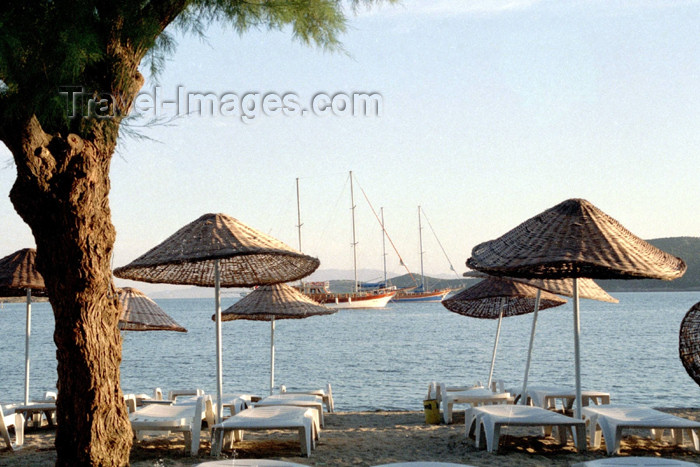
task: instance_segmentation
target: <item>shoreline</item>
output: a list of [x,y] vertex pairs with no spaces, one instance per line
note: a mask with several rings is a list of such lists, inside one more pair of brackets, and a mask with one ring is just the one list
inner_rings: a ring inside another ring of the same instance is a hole
[[[366,411],[362,412],[338,412],[326,415],[326,422],[316,448],[308,458],[300,456],[298,434],[289,431],[247,432],[242,442],[236,444],[234,453],[225,452],[224,457],[276,459],[316,466],[368,466],[391,462],[436,461],[460,463],[478,466],[566,466],[578,462],[607,457],[604,449],[600,449],[577,453],[570,439],[567,446],[558,446],[554,438],[542,438],[538,429],[511,429],[503,433],[498,454],[489,453],[484,449],[476,450],[473,440],[465,437],[464,411],[456,412],[454,424],[427,425],[422,411]],[[209,441],[204,431],[199,456],[191,457],[185,453],[183,434],[172,434],[168,437],[153,437],[134,443],[130,458],[131,467],[185,467],[212,460],[209,454]],[[55,430],[47,427],[25,431],[25,446],[14,454],[6,449],[0,452],[0,466],[16,467],[25,466],[51,466],[55,464],[56,454],[54,446]],[[621,448],[621,456],[654,456],[700,463],[700,453],[694,452],[687,438],[683,447],[674,445],[668,431],[660,442],[649,439],[647,433],[625,432]],[[661,410],[690,419],[700,420],[700,408],[665,408]]]

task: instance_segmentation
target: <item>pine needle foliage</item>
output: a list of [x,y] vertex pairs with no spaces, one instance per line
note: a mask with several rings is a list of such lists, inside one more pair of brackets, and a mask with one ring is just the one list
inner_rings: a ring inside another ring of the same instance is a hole
[[[83,87],[86,96],[99,98],[102,92],[113,97],[108,114],[117,117],[116,122],[128,111],[129,99],[143,79],[138,71],[139,66],[145,65],[150,73],[157,76],[176,47],[175,35],[192,34],[204,37],[207,26],[216,21],[242,34],[251,29],[289,30],[296,41],[330,50],[341,50],[339,36],[346,28],[346,15],[360,5],[370,5],[377,0],[110,0],[27,0],[18,2],[3,2],[0,10],[0,127],[6,122],[25,120],[35,115],[45,131],[51,134],[73,132],[85,137],[106,130],[105,124],[82,118],[69,118],[70,91]],[[84,101],[79,111],[83,116],[89,113]]]

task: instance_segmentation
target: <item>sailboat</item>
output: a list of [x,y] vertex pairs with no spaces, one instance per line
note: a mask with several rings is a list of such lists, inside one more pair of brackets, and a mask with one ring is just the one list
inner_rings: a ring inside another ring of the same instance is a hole
[[[397,293],[396,289],[375,289],[367,291],[361,290],[358,280],[357,271],[357,262],[355,222],[355,208],[352,171],[350,171],[350,188],[351,200],[353,251],[354,283],[353,291],[348,293],[330,292],[329,281],[302,282],[295,287],[311,299],[328,307],[339,309],[351,309],[384,308]],[[299,251],[301,251],[301,226],[299,192],[299,181],[297,177],[297,196],[299,243]]]
[[423,255],[422,232],[421,211],[421,207],[419,205],[418,207],[419,242],[421,273],[421,283],[419,286],[412,288],[399,290],[392,300],[398,302],[441,302],[449,293],[452,289],[441,289],[427,290],[425,282],[425,277],[423,267]]

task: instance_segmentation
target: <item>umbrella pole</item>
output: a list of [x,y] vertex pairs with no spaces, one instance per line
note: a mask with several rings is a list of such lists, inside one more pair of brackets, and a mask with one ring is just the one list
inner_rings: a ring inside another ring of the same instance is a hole
[[521,393],[521,402],[524,406],[527,402],[527,386],[533,348],[537,321],[541,295],[541,289],[538,289],[535,300],[533,317],[530,340],[529,345],[524,376],[523,385]]
[[[222,342],[221,319],[220,290],[220,268],[219,261],[217,258],[214,262],[215,290],[215,314],[217,365],[217,399],[215,407],[216,424],[221,423],[223,417],[222,394]],[[218,430],[218,434],[214,436],[214,430],[212,436],[212,451],[220,450],[223,445],[223,430]]]
[[499,315],[496,336],[493,349],[492,358],[489,375],[488,379],[487,388],[491,388],[492,379],[495,363],[497,348],[499,340],[504,307],[501,308]]
[[27,287],[26,302],[26,324],[25,347],[25,370],[24,393],[24,403],[26,406],[29,402],[29,390],[30,368],[30,347],[31,325],[31,289]]
[[271,356],[270,379],[270,395],[274,394],[273,393],[274,383],[274,368],[275,354],[274,341],[275,323],[275,319],[274,314],[271,319]]
[[220,424],[222,420],[223,408],[221,403],[223,390],[222,387],[223,372],[222,367],[222,340],[221,317],[220,290],[220,267],[218,259],[214,261],[215,269],[215,305],[216,327],[217,364],[217,393],[216,416],[216,422]]
[[573,278],[573,289],[574,295],[573,300],[574,314],[573,312],[574,322],[575,369],[576,397],[575,418],[581,419],[582,398],[581,385],[580,347],[580,327],[579,304],[579,295],[577,278]]

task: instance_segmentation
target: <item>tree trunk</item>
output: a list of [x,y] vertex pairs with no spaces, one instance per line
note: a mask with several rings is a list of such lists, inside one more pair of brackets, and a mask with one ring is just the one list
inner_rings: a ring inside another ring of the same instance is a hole
[[31,117],[22,127],[17,146],[10,147],[15,159],[18,175],[10,196],[16,210],[32,230],[37,245],[37,266],[44,279],[55,317],[54,339],[57,347],[58,383],[56,446],[59,466],[128,466],[132,434],[120,386],[121,338],[118,328],[119,307],[112,281],[110,262],[115,236],[108,203],[110,162],[115,146],[115,138],[104,137],[115,132],[115,122],[97,122],[105,127],[93,133],[103,137],[89,141],[72,134],[66,136],[46,134],[35,117]]

